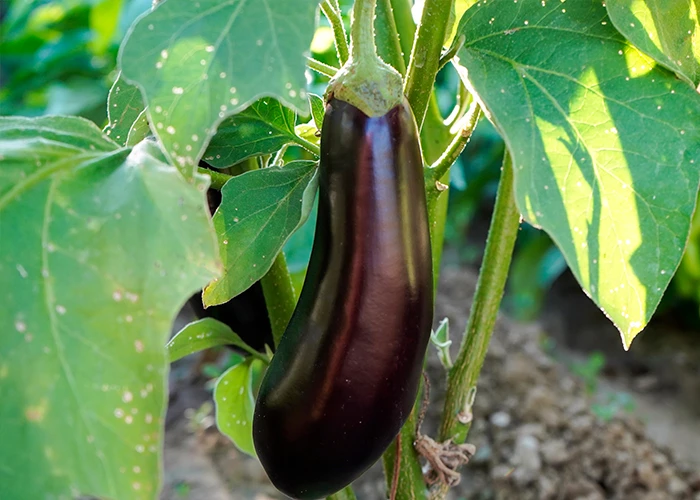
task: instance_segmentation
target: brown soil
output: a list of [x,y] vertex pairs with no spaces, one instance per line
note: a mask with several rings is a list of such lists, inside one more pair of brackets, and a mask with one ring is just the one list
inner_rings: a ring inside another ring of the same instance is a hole
[[[477,454],[463,470],[462,482],[450,492],[451,499],[652,500],[700,500],[700,444],[700,426],[693,405],[699,405],[697,391],[689,405],[687,388],[669,392],[665,379],[668,369],[659,375],[647,366],[638,374],[606,353],[606,365],[614,365],[618,373],[632,373],[629,377],[601,378],[595,394],[590,395],[582,380],[571,374],[567,367],[582,354],[572,349],[567,333],[574,330],[565,304],[559,304],[558,316],[550,310],[541,324],[520,325],[500,316],[478,386],[470,441],[477,446]],[[176,364],[171,374],[171,402],[166,430],[164,499],[219,500],[244,499],[264,500],[282,498],[270,485],[258,462],[241,454],[217,432],[210,416],[186,417],[185,409],[199,408],[211,395],[195,372],[196,356]],[[473,271],[449,268],[442,273],[436,320],[449,316],[455,356],[476,282]],[[445,374],[432,348],[427,372],[431,382],[431,404],[422,431],[434,435],[445,391]],[[633,392],[638,412],[633,415],[623,412],[605,421],[592,411],[592,403],[627,388]],[[355,489],[359,500],[371,500],[387,498],[378,464],[356,482]],[[561,347],[553,353],[543,351],[544,331],[556,330]],[[620,344],[613,328],[613,332],[594,332],[596,337],[611,337]],[[585,323],[579,318],[575,328],[585,328]],[[635,414],[647,420],[646,427]],[[648,429],[655,429],[652,438]]]

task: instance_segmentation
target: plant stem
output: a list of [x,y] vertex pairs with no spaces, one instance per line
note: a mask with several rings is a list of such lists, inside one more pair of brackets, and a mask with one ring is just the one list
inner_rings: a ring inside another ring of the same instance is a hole
[[452,6],[454,0],[425,0],[421,22],[416,33],[407,73],[404,91],[412,108],[419,127],[422,125],[430,99],[445,36]]
[[438,182],[446,174],[462,152],[469,141],[480,116],[480,106],[474,100],[468,112],[463,118],[464,122],[459,133],[453,139],[448,147],[433,165],[426,170],[426,184]]
[[[448,385],[439,437],[439,441],[451,439],[458,444],[464,443],[470,427],[471,408],[467,405],[469,393],[476,385],[486,354],[503,294],[520,221],[520,215],[516,206],[513,187],[513,174],[510,154],[505,150],[502,171],[484,254],[472,307],[468,321],[463,342],[456,360],[448,375]],[[448,487],[440,485],[432,498],[441,499],[445,497]],[[465,423],[460,422],[461,417]]]
[[311,69],[325,76],[332,77],[337,73],[338,69],[332,66],[326,64],[311,57],[307,57],[307,66]]
[[275,346],[277,346],[295,309],[296,303],[296,296],[283,251],[280,251],[268,273],[261,279],[261,283],[263,290],[270,320]]
[[401,75],[405,75],[406,71],[406,64],[402,50],[392,9],[391,0],[378,0],[375,24],[377,49],[380,56],[384,61],[394,67]]
[[225,183],[233,177],[233,176],[220,172],[201,167],[198,167],[198,173],[207,175],[211,178],[211,182],[210,187],[220,191],[223,187]]
[[326,0],[321,3],[321,9],[331,25],[334,33],[336,50],[341,65],[345,63],[349,56],[349,52],[346,34],[340,10],[337,7],[337,3],[334,5],[330,0]]
[[356,497],[351,487],[352,486],[347,486],[342,490],[334,494],[327,497],[327,500],[356,500]]
[[438,71],[442,69],[450,60],[452,60],[464,44],[465,39],[464,35],[460,35],[459,39],[450,47],[448,51],[441,55],[438,65]]
[[414,39],[416,28],[412,14],[412,10],[413,0],[390,0],[391,5],[400,43],[405,65],[408,65]]
[[306,149],[317,157],[321,156],[320,155],[320,147],[305,139],[295,134],[294,142],[305,149]]
[[351,25],[351,44],[350,48],[352,60],[360,62],[369,61],[377,59],[377,54],[374,39],[374,20],[376,4],[376,0],[355,0],[353,8],[353,19]]

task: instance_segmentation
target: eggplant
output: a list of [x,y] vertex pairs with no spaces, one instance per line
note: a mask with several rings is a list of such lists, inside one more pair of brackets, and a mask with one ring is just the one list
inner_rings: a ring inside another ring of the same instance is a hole
[[374,464],[398,433],[414,406],[431,328],[433,309],[431,253],[418,128],[405,98],[383,115],[370,117],[353,104],[329,96],[321,135],[318,215],[311,258],[299,301],[260,387],[253,419],[253,435],[256,452],[273,485],[293,498],[308,499],[324,497],[343,488]]

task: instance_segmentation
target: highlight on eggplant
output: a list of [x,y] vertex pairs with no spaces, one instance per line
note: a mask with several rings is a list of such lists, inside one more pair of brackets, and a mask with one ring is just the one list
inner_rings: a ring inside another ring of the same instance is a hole
[[353,104],[330,97],[327,104],[321,138],[319,209],[311,259],[298,304],[260,387],[254,414],[253,433],[256,451],[271,481],[283,494],[302,499],[320,498],[340,490],[367,470],[392,442],[413,408],[431,328],[433,309],[431,256],[419,137],[415,120],[406,99],[383,115],[370,117]]

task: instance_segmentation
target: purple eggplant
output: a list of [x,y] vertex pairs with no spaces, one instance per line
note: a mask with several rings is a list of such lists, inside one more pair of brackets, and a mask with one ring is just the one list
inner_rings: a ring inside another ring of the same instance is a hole
[[423,361],[430,335],[433,310],[431,253],[419,138],[415,120],[406,99],[383,115],[370,117],[353,105],[331,96],[327,103],[321,138],[319,203],[317,223],[311,259],[298,304],[262,382],[255,407],[253,433],[256,452],[274,486],[293,498],[308,499],[324,497],[345,487],[375,463],[396,436],[412,410],[418,390]]

